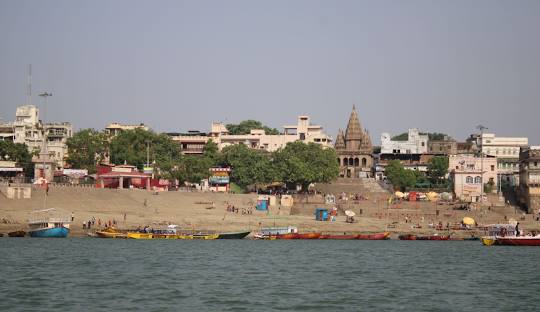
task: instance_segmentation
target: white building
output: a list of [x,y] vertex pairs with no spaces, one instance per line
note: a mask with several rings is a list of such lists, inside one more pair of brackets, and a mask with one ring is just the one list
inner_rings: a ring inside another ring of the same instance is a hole
[[129,130],[142,129],[146,131],[150,130],[148,126],[147,126],[142,123],[138,125],[134,125],[122,124],[114,122],[109,124],[105,127],[105,133],[110,134],[108,135],[114,136],[118,135],[121,131]]
[[512,186],[519,185],[519,159],[520,147],[528,147],[528,138],[524,137],[497,137],[492,133],[483,133],[482,135],[477,137],[477,145],[483,154],[485,155],[497,157],[497,163],[499,175],[502,183]]
[[427,153],[428,149],[428,135],[419,133],[418,129],[413,128],[408,130],[408,141],[402,141],[392,140],[390,133],[381,133],[381,154],[422,154]]
[[252,129],[249,134],[235,135],[231,135],[223,123],[217,122],[212,123],[211,130],[208,135],[175,135],[171,136],[173,140],[179,143],[182,147],[183,153],[198,154],[202,154],[204,146],[210,139],[218,145],[219,150],[231,145],[242,144],[254,149],[258,149],[273,152],[281,148],[285,147],[287,143],[298,141],[319,144],[325,148],[332,147],[332,138],[324,133],[322,125],[311,125],[309,116],[298,116],[297,125],[288,125],[284,126],[284,133],[276,135],[267,135],[263,129]]
[[486,156],[482,158],[471,155],[449,155],[449,167],[450,177],[453,182],[454,190],[456,197],[469,202],[476,202],[480,201],[483,190],[483,184],[490,184],[493,192],[497,190],[497,171],[497,158],[490,156]]

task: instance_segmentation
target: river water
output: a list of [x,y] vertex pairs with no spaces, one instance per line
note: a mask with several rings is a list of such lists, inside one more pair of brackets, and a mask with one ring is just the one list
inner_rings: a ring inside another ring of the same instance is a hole
[[540,248],[528,247],[482,246],[480,242],[444,241],[273,241],[227,240],[208,241],[126,240],[79,238],[57,239],[0,238],[0,311],[277,311],[540,311],[540,275]]

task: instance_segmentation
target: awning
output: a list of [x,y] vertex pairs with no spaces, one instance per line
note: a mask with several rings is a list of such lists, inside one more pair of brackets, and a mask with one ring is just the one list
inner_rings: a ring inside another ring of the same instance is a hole
[[0,167],[0,172],[23,172],[23,168],[19,168],[15,167],[16,168],[10,167],[6,167],[8,168],[2,167]]

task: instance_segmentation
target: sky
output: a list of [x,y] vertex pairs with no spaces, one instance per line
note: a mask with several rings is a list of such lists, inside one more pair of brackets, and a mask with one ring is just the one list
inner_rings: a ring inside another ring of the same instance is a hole
[[87,128],[103,129],[109,122],[144,123],[156,131],[182,132],[193,129],[207,131],[213,121],[236,123],[246,119],[255,119],[275,128],[295,123],[298,115],[308,115],[335,138],[339,128],[345,128],[354,103],[363,127],[368,129],[374,142],[379,144],[382,131],[397,134],[413,127],[425,131],[446,133],[462,141],[481,124],[499,136],[527,136],[531,144],[540,145],[540,1],[532,0],[364,1],[273,0],[183,1],[52,1],[0,0],[0,117],[4,122],[14,120],[17,106],[26,104],[27,64],[32,64],[32,104],[43,107],[43,100],[36,95],[44,91],[52,92],[47,105],[47,121],[71,121],[76,129]]

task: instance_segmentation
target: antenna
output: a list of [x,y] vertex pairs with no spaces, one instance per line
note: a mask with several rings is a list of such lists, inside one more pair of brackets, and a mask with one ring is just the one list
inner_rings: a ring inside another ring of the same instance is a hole
[[30,105],[31,103],[32,90],[31,86],[32,82],[32,66],[30,63],[28,66],[28,75],[27,80],[28,78],[27,85],[27,104]]

